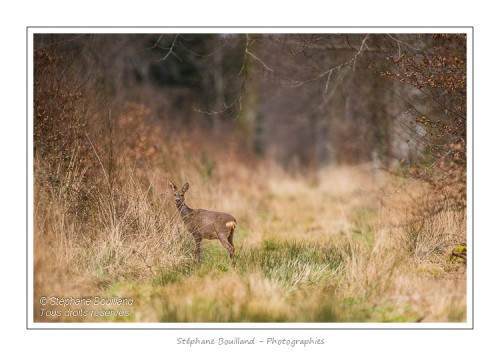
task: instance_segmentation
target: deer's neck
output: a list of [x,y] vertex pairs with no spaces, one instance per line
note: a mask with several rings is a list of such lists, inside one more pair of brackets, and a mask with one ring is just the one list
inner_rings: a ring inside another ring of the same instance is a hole
[[194,210],[190,208],[184,203],[177,205],[177,208],[183,220],[186,221],[193,211]]

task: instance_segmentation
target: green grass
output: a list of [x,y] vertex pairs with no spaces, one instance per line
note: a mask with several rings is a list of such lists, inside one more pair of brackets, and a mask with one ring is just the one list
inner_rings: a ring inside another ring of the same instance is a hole
[[208,276],[215,277],[228,273],[235,273],[239,275],[243,275],[253,272],[262,271],[265,277],[280,282],[285,289],[293,286],[312,285],[320,281],[332,279],[342,270],[342,257],[338,250],[332,247],[301,243],[280,243],[266,240],[261,248],[240,250],[232,262],[228,257],[227,251],[223,248],[214,244],[206,244],[202,250],[202,263],[198,264],[192,263],[163,271],[154,281],[155,285],[165,286],[193,276],[200,277]]
[[345,298],[338,295],[338,284],[344,277],[344,254],[333,245],[301,242],[279,242],[271,240],[265,240],[260,247],[240,250],[234,261],[229,260],[226,250],[216,244],[205,243],[202,250],[202,262],[198,264],[191,262],[177,268],[163,271],[154,279],[150,288],[136,288],[119,284],[108,289],[114,296],[120,290],[133,290],[135,294],[139,294],[139,301],[152,298],[159,309],[160,322],[358,322],[369,321],[394,322],[415,321],[420,317],[407,308],[389,303],[373,305],[367,293]]
[[354,217],[352,226],[350,232],[353,238],[360,242],[365,243],[369,246],[373,246],[375,239],[375,232],[374,223],[377,218],[377,211],[372,208],[356,208],[352,210],[355,217]]
[[[201,263],[194,262],[194,241],[176,214],[153,214],[164,202],[162,197],[152,204],[142,191],[129,195],[137,197],[137,205],[131,205],[121,224],[106,226],[85,249],[78,245],[61,245],[59,250],[67,254],[66,270],[70,284],[59,284],[61,274],[52,274],[51,270],[59,267],[46,248],[42,249],[45,264],[49,263],[37,280],[40,285],[44,285],[43,294],[57,294],[46,289],[62,290],[82,276],[81,294],[108,297],[134,297],[129,317],[100,318],[96,321],[139,322],[408,322],[427,321],[465,321],[465,256],[458,262],[449,257],[462,230],[461,215],[443,214],[423,225],[413,224],[396,229],[384,227],[387,223],[380,204],[370,199],[357,197],[353,188],[343,193],[325,193],[323,188],[312,187],[295,181],[281,182],[259,201],[240,195],[228,210],[239,218],[235,237],[236,256],[233,261],[218,241],[202,241]],[[466,248],[459,247],[454,254],[462,253]],[[203,179],[211,177],[208,169]],[[81,241],[75,237],[65,242]]]

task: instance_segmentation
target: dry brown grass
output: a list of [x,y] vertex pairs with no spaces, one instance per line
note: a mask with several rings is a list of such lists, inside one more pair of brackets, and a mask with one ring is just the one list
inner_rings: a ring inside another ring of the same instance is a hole
[[[133,131],[130,126],[145,121],[145,108],[133,106],[118,119],[114,143],[125,145],[110,151],[104,149],[109,140],[93,138],[93,162],[78,159],[80,152],[76,149],[55,183],[47,174],[55,166],[39,156],[35,157],[34,242],[34,321],[123,321],[156,322],[198,321],[215,322],[330,322],[339,321],[370,322],[466,321],[466,266],[449,260],[452,247],[466,240],[466,221],[464,212],[446,210],[427,216],[419,215],[425,188],[415,182],[408,186],[404,181],[379,172],[374,176],[367,166],[325,168],[312,180],[298,176],[291,177],[275,166],[251,157],[233,141],[214,140],[198,129],[169,133],[168,128],[140,125]],[[216,242],[203,241],[201,265],[193,264],[193,241],[182,225],[167,187],[167,179],[192,185],[186,199],[189,206],[230,212],[238,221],[235,237],[237,259],[233,265],[226,254]],[[81,317],[41,317],[40,296],[80,297],[85,296],[134,297],[130,316],[92,319]],[[141,157],[143,151],[152,153]]]

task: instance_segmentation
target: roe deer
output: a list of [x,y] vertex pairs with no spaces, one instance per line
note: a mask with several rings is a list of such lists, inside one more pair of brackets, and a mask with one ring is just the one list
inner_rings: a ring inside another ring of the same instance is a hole
[[236,219],[232,216],[226,213],[205,210],[203,209],[191,209],[186,205],[184,195],[189,188],[189,183],[185,183],[180,192],[177,188],[170,180],[169,184],[174,193],[175,204],[182,218],[187,229],[194,237],[196,246],[195,251],[195,258],[198,263],[200,260],[200,247],[202,239],[218,239],[224,247],[228,250],[230,258],[233,259],[234,255],[233,235],[236,225]]

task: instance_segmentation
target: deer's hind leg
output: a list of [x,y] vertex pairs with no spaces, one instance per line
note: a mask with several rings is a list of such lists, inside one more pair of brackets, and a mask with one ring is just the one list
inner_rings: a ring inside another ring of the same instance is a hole
[[233,237],[234,231],[234,229],[231,229],[230,233],[228,237],[228,241],[231,245],[233,248],[234,251]]
[[[228,250],[230,258],[233,259],[234,257],[234,248],[232,244],[232,232],[228,238],[228,236],[227,233],[220,233],[218,236],[219,239],[222,245]],[[229,242],[229,238],[231,239],[231,242]]]

